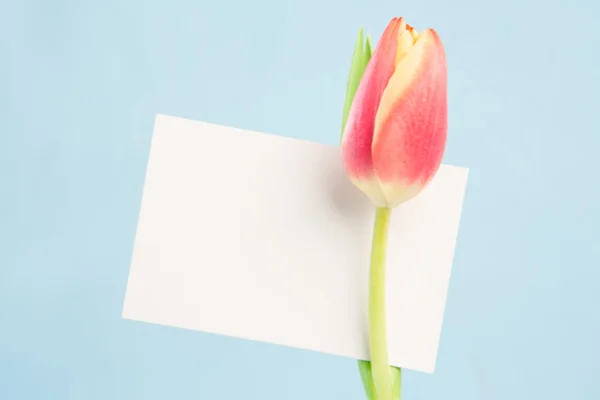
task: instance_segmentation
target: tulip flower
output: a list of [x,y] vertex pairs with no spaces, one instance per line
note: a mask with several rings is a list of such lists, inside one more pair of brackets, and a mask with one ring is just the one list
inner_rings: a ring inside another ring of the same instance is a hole
[[390,366],[388,361],[385,316],[385,261],[388,229],[391,209],[415,197],[431,180],[439,168],[445,148],[447,129],[447,74],[444,48],[436,32],[429,28],[420,34],[401,18],[394,18],[388,25],[372,54],[368,38],[365,46],[360,32],[353,58],[347,90],[342,132],[342,151],[344,166],[351,181],[372,200],[376,207],[375,223],[372,244],[369,295],[369,343],[371,362],[359,361],[360,372],[368,397],[372,400],[391,400],[400,398],[401,370]]
[[352,182],[369,197],[379,207],[393,208],[417,195],[437,172],[444,152],[447,128],[446,65],[443,46],[436,32],[430,28],[419,34],[401,18],[394,18],[384,32],[365,70],[353,100],[345,127],[342,145],[343,159],[346,170]]

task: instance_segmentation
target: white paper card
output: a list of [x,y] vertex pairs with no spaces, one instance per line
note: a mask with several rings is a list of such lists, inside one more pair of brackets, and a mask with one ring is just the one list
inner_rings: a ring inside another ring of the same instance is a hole
[[[339,147],[160,115],[156,119],[123,314],[128,319],[219,334],[368,360],[368,275],[374,208],[368,199],[349,182],[344,171]],[[427,372],[434,371],[451,268],[467,177],[467,169],[444,165],[430,184],[419,196],[393,211],[390,229],[387,270],[387,308],[389,355],[392,365]]]

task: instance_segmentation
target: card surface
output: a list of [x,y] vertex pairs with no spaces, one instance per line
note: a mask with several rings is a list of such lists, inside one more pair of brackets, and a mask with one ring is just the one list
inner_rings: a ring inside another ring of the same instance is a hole
[[[371,238],[375,209],[366,196],[350,183],[343,168],[339,147],[160,115],[156,119],[123,313],[123,318],[289,346],[358,359],[368,360],[368,281]],[[466,168],[443,165],[428,187],[417,197],[394,210],[390,224],[387,270],[387,317],[390,364],[425,372],[434,372],[454,251],[468,172]]]

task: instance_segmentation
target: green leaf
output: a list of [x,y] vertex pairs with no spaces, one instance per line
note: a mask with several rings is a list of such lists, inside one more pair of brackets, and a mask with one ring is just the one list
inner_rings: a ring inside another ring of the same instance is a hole
[[342,131],[340,139],[342,138],[352,102],[356,93],[358,86],[363,75],[372,53],[370,39],[367,35],[366,43],[363,36],[363,31],[362,27],[359,31],[356,41],[348,80],[343,112],[342,125]]
[[371,363],[363,360],[359,360],[358,363],[360,375],[362,380],[366,395],[369,400],[376,400],[374,396],[372,376],[371,373]]
[[[369,361],[359,360],[358,363],[360,375],[364,386],[366,395],[369,400],[378,400],[374,390],[371,372],[371,364]],[[393,389],[393,398],[399,400],[401,399],[401,382],[402,372],[400,368],[395,367],[391,366],[390,371],[392,375]]]
[[366,63],[365,64],[365,68],[372,55],[372,47],[370,37],[367,35],[366,39],[365,52]]

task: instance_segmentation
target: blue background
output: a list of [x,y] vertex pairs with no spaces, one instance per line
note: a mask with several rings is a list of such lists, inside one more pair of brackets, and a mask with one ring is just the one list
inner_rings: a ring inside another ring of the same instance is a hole
[[0,399],[129,399],[365,399],[354,361],[333,356],[122,320],[121,312],[155,113],[161,113],[334,144],[338,140],[344,91],[355,34],[361,25],[376,39],[392,16],[403,15],[416,28],[435,27],[446,45],[449,72],[450,132],[444,163],[468,166],[471,170],[436,371],[433,375],[405,372],[404,400],[599,399],[600,315],[600,262],[599,111],[600,29],[597,23],[598,6],[583,0],[430,0],[425,2],[322,0],[119,1],[0,1]]

